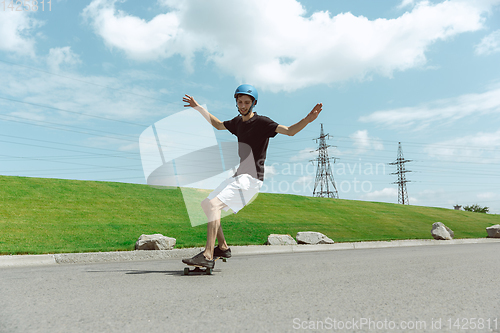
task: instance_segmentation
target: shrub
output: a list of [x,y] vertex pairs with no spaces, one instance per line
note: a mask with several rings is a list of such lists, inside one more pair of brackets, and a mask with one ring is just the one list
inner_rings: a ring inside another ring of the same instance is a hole
[[464,210],[467,211],[483,213],[487,213],[489,211],[489,207],[482,207],[477,204],[472,204],[474,205],[468,205],[463,207]]

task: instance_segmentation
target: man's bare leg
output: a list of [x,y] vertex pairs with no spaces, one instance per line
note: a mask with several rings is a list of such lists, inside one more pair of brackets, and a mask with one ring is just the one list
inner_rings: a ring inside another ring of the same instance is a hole
[[215,241],[218,227],[220,226],[220,220],[216,221],[208,222],[207,227],[207,239],[205,248],[204,255],[207,260],[212,260],[213,258],[213,250],[215,245]]
[[223,250],[221,251],[225,251],[229,248],[227,244],[223,233],[222,226],[220,223],[219,228],[217,234],[217,238],[219,249]]
[[226,205],[216,197],[212,200],[206,199],[202,201],[201,205],[204,211],[207,216],[208,221],[207,226],[207,240],[204,255],[207,260],[213,260],[213,252],[215,245],[215,241],[217,237],[218,242],[222,245],[221,250],[224,245],[227,250],[227,246],[221,226],[221,210]]

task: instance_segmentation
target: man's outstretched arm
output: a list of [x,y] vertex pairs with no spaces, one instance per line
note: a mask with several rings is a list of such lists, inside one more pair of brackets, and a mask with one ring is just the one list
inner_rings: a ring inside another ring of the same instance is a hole
[[222,121],[221,121],[217,118],[208,112],[207,110],[197,103],[193,97],[186,94],[182,101],[188,104],[183,106],[186,107],[191,107],[193,108],[202,114],[209,123],[217,129],[220,130],[224,130],[226,129]]
[[282,125],[278,125],[275,131],[278,133],[283,134],[290,136],[293,136],[302,130],[302,129],[306,127],[306,125],[310,123],[316,119],[321,111],[322,111],[322,103],[318,103],[307,116],[297,123],[288,127]]

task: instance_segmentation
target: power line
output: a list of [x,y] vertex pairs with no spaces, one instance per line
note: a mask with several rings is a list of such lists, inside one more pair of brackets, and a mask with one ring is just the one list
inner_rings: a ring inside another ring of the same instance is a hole
[[122,123],[130,125],[145,127],[147,127],[147,125],[140,124],[111,118],[84,113],[65,109],[58,108],[46,105],[34,103],[23,101],[13,99],[4,97],[0,97],[0,99],[18,103],[26,104],[28,105],[35,106],[67,113],[76,114],[82,116],[93,118],[110,121]]
[[139,94],[126,90],[98,84],[94,82],[91,82],[55,73],[36,68],[18,64],[0,59],[0,61],[9,65],[16,66],[32,70],[59,77],[95,86],[99,87],[123,92],[128,94],[153,100],[161,101],[167,103],[172,103],[167,101],[150,96],[143,95]]
[[[15,102],[24,104],[33,105],[44,108],[53,109],[60,111],[67,112],[100,119],[132,125],[139,126],[145,128],[150,127],[147,125],[125,121],[104,117],[86,114],[79,112],[64,109],[56,108],[49,106],[16,100],[4,98],[0,97],[0,99],[4,99]],[[74,126],[70,125],[65,125],[57,123],[39,120],[23,117],[11,115],[2,115],[0,116],[29,120],[30,122],[24,122],[16,121],[22,123],[31,124],[31,122],[36,122],[51,124],[68,127],[78,128],[82,129],[81,127]],[[197,136],[203,138],[213,138],[208,136],[195,133],[190,133],[183,131],[170,129],[169,132],[182,134],[185,135],[192,135]],[[115,133],[108,132],[85,128],[82,128],[86,130],[127,137],[132,137],[132,136]],[[55,127],[41,126],[54,129],[65,130]],[[78,132],[85,134],[93,134],[86,132]],[[4,119],[8,121],[12,121],[14,120]]]
[[[85,146],[73,144],[64,143],[52,141],[47,140],[33,139],[28,138],[2,134],[0,134],[0,136],[18,139],[34,141],[47,143],[60,145],[67,146],[84,148],[97,150],[108,151],[116,153],[116,150],[108,149],[104,148],[92,147]],[[52,149],[60,149],[46,146],[34,145],[30,145],[31,146],[38,147],[42,147]],[[17,144],[21,144],[23,143],[20,143],[9,141],[0,140],[0,142],[5,142]],[[136,155],[134,156],[138,155],[136,153],[126,152],[122,152],[123,154]],[[116,156],[118,157],[130,159],[135,159],[137,158],[132,158],[121,156]],[[92,153],[90,154],[99,155],[103,155],[101,154]],[[74,151],[77,152],[84,153],[86,152],[78,151]],[[23,144],[25,145],[29,145],[30,144]],[[68,150],[71,151],[73,150]]]
[[[97,165],[82,163],[78,163],[63,161],[59,161],[56,163],[67,164],[82,166],[96,167],[105,168],[111,168],[130,171],[136,171],[139,169],[123,168],[125,167],[115,166],[109,166]],[[19,156],[7,155],[1,154],[0,156],[9,157],[9,158],[26,159],[41,161],[49,162],[54,163],[54,162],[55,161],[42,158],[35,158]]]
[[[62,109],[40,104],[32,103],[6,98],[0,98],[2,99],[14,102],[22,103],[33,106],[48,108],[59,111],[69,112],[75,114],[111,121],[117,121],[123,123],[145,127],[146,125],[103,117],[96,116],[74,111]],[[38,69],[20,65],[0,60],[5,63],[26,68],[69,79],[92,85],[125,92],[125,90],[97,84],[82,80],[61,75]],[[481,149],[485,151],[492,151],[496,152],[499,150],[490,150],[481,146],[471,147],[452,145],[440,145],[420,143],[411,142],[410,145],[415,146],[426,146],[430,145],[434,147],[458,148],[463,147],[467,149]],[[112,139],[127,141],[136,143],[138,137],[103,131],[99,131],[92,129],[84,129],[86,131],[91,131],[131,138],[134,140],[128,140],[120,138],[114,138]],[[290,152],[296,153],[296,150],[292,149],[281,148],[281,150],[277,156],[288,156]],[[368,138],[368,142],[373,142],[392,143],[392,141],[373,138]],[[128,94],[134,95],[150,99],[156,99],[148,96],[137,94],[127,91]],[[62,126],[82,129],[81,127],[60,124],[54,123],[50,123],[58,126]],[[94,154],[94,158],[99,158],[110,157],[110,155]],[[298,139],[292,138],[294,143],[306,141],[311,139]],[[85,132],[80,132],[71,130],[71,132],[93,135],[96,134]],[[68,129],[57,128],[46,126],[41,126],[43,127],[69,131]],[[337,138],[353,140],[353,138],[348,136],[344,137],[340,136]],[[354,157],[359,156],[354,154],[349,155],[344,155],[349,161],[349,156]],[[472,164],[472,162],[460,162],[456,161],[452,163]],[[187,134],[189,133],[180,131],[178,133]],[[495,164],[489,163],[485,165],[497,165]],[[4,115],[8,117],[16,117],[9,115]],[[305,130],[306,133],[313,132]],[[28,124],[35,125],[27,122],[23,122]],[[425,154],[423,153],[413,153],[416,154]],[[477,164],[485,164],[483,163],[474,163]],[[14,120],[6,120],[10,122]],[[93,148],[87,147],[90,149],[95,149]],[[164,101],[159,99],[155,100]]]
[[138,94],[128,90],[112,87],[107,85],[103,85],[72,77],[36,68],[18,64],[13,62],[7,61],[0,59],[0,61],[11,66],[15,66],[32,70],[51,75],[83,83],[90,85],[123,92],[129,95],[133,95],[144,98],[150,100],[155,100],[163,102],[169,104],[177,104],[172,102],[150,96]]

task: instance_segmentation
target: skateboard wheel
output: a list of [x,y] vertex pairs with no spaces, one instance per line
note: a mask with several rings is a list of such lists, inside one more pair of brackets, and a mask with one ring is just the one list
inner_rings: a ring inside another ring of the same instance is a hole
[[184,275],[188,275],[190,270],[188,269],[190,268],[186,267],[184,269]]
[[206,275],[211,275],[212,273],[212,269],[211,268],[207,268],[206,271]]
[[224,261],[222,262],[227,262],[227,259],[225,258],[221,259]]

